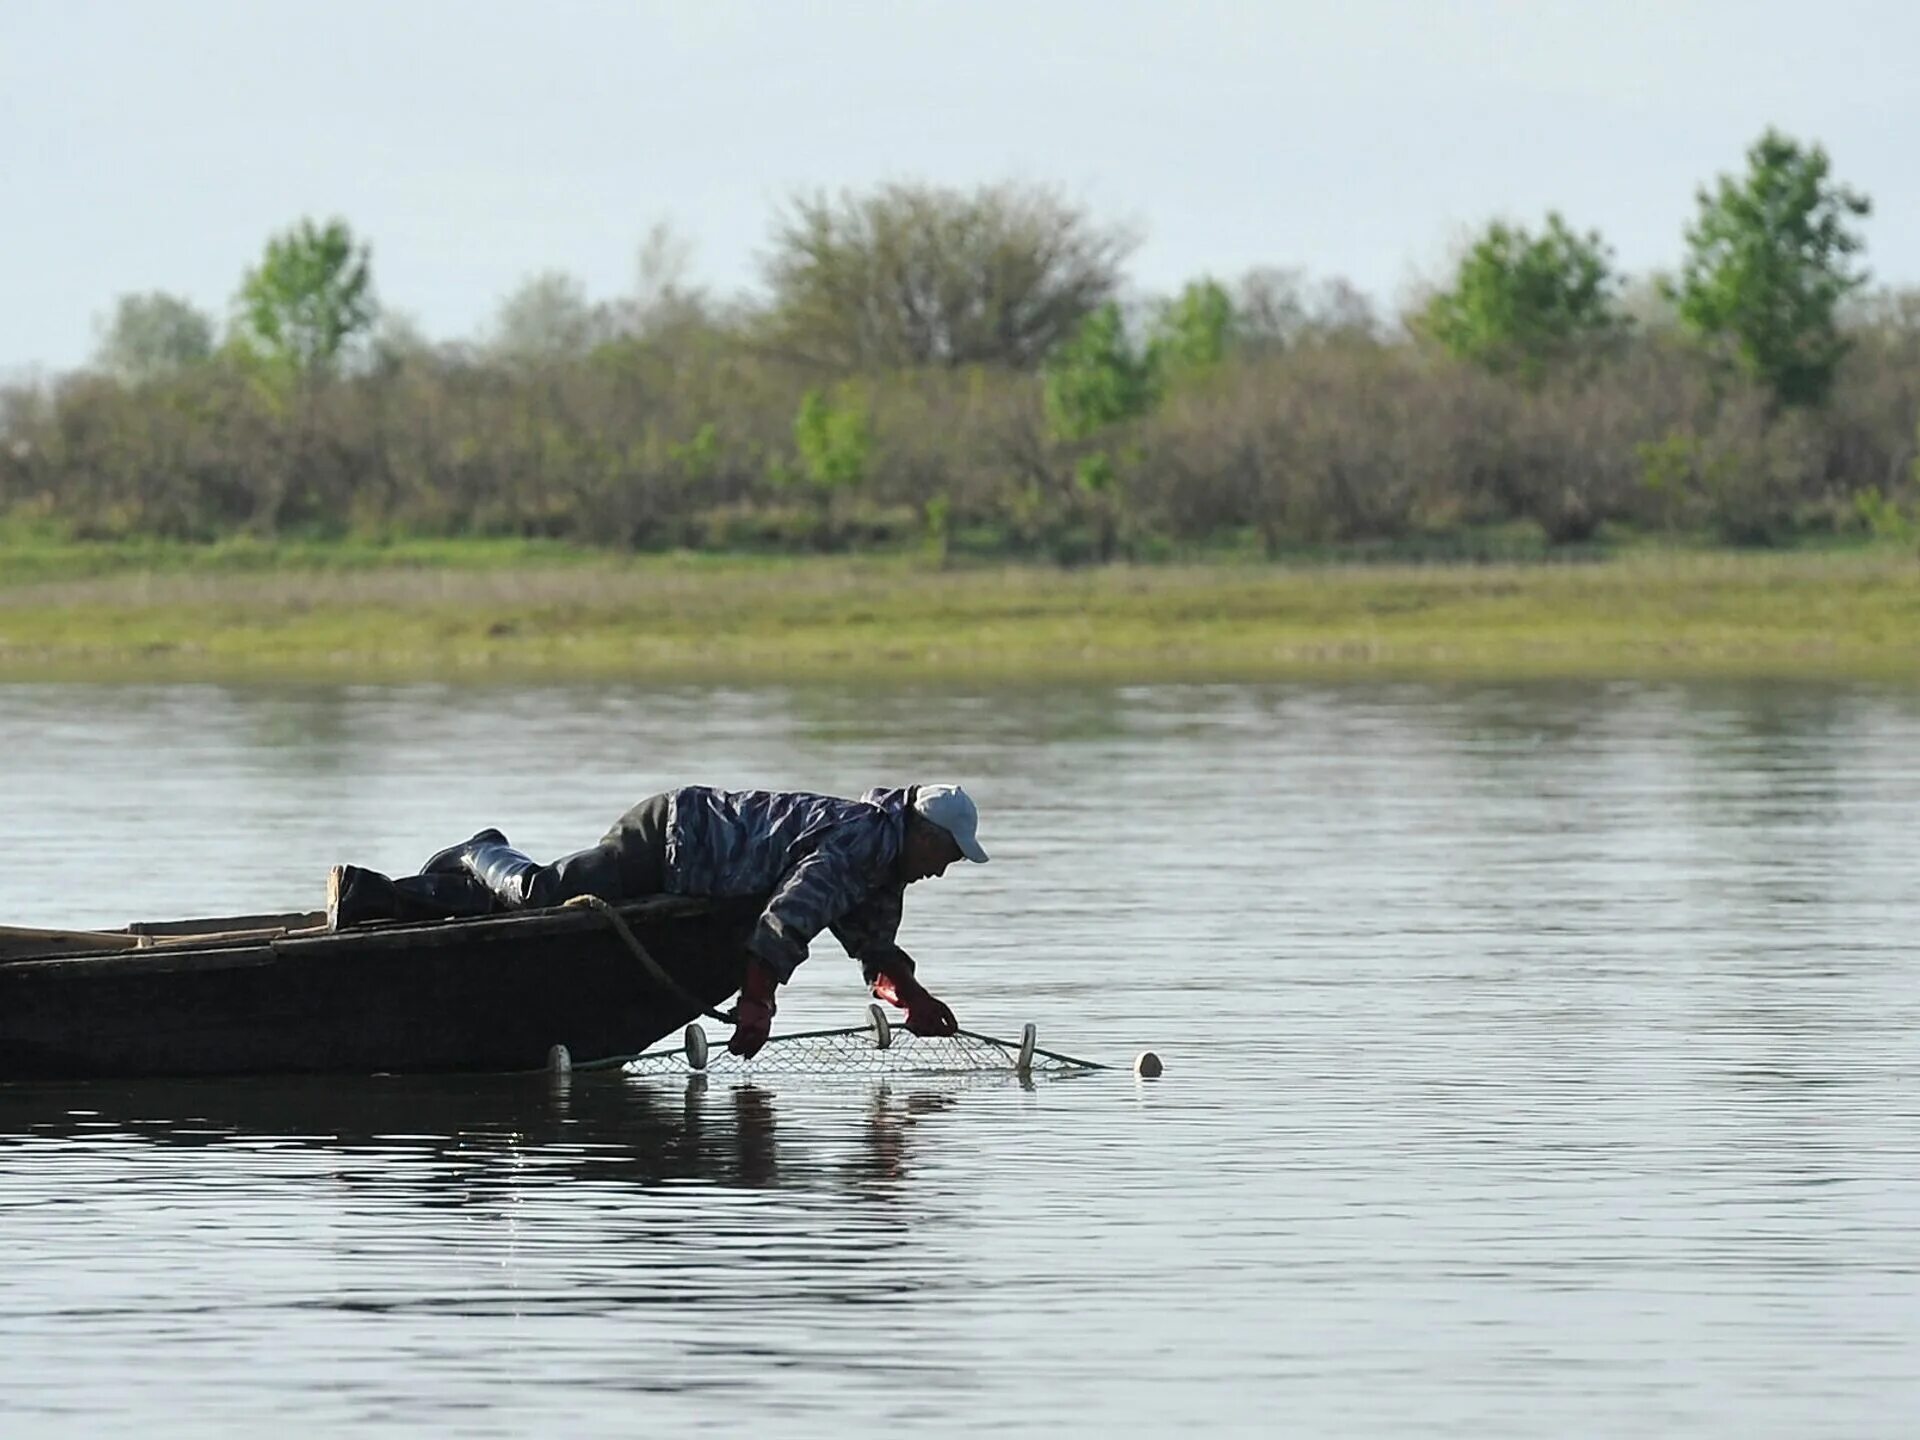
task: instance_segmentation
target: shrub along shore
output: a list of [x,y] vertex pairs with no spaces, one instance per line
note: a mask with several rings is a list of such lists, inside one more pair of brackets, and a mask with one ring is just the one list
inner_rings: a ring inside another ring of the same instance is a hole
[[386,546],[316,545],[0,547],[0,681],[259,679],[558,681],[585,679],[872,682],[1130,681],[1339,677],[1782,677],[1920,682],[1920,562],[1903,546],[1791,552],[1632,550],[1604,558],[1552,563],[1217,563],[1156,566],[931,566],[920,554],[791,558],[691,554],[627,557],[544,544],[436,542]]
[[1768,128],[1733,172],[1702,188],[1669,272],[1629,282],[1598,232],[1491,222],[1461,255],[1450,281],[1393,319],[1348,285],[1265,268],[1158,297],[1130,295],[1123,265],[1138,239],[1041,186],[888,184],[861,194],[797,196],[775,216],[760,291],[724,301],[686,283],[684,250],[663,230],[642,246],[635,292],[596,304],[564,273],[530,277],[477,343],[433,343],[377,300],[370,244],[339,217],[277,233],[241,281],[227,333],[178,295],[121,296],[92,368],[0,386],[0,675],[1030,680],[1382,675],[1915,677],[1920,615],[1920,290],[1869,290],[1862,231],[1871,201],[1836,177],[1824,149]]
[[1408,550],[1434,536],[1524,526],[1544,544],[1579,549],[1614,531],[1760,547],[1920,538],[1920,290],[1870,289],[1860,220],[1870,201],[1838,180],[1823,149],[1768,129],[1747,152],[1745,168],[1701,190],[1668,272],[1629,280],[1602,237],[1549,214],[1543,229],[1492,221],[1460,257],[1450,281],[1394,317],[1347,284],[1264,267],[1232,280],[1198,276],[1174,295],[1134,294],[1123,267],[1139,238],[1042,187],[896,184],[838,197],[798,195],[774,216],[761,289],[724,301],[686,283],[683,250],[663,231],[642,246],[635,292],[594,304],[565,273],[531,277],[474,342],[431,341],[377,301],[370,242],[338,217],[277,233],[241,281],[227,333],[178,295],[121,296],[91,368],[0,385],[0,525],[125,543],[403,535],[543,539],[636,554],[690,550],[843,554],[908,547],[971,563],[1150,561],[1239,545],[1275,561],[1312,546]]

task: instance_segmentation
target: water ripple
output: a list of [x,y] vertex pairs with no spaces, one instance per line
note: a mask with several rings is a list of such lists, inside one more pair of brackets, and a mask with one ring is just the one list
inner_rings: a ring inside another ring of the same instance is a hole
[[[1038,1019],[1044,1044],[1120,1062],[1150,1044],[1169,1064],[1158,1084],[1118,1071],[1067,1083],[769,1076],[736,1086],[638,1078],[268,1081],[0,1088],[0,1385],[9,1435],[627,1434],[640,1427],[801,1434],[949,1431],[1274,1434],[1897,1434],[1920,1408],[1920,995],[1913,950],[1920,702],[1867,687],[1377,685],[1040,690],[985,696],[772,691],[0,687],[0,809],[10,824],[0,914],[17,923],[88,923],[313,903],[326,864],[347,857],[399,869],[486,822],[538,852],[572,848],[646,791],[690,780],[858,789],[923,773],[968,775],[982,799],[996,864],[914,892],[904,939],[963,1019],[999,1034]],[[861,1002],[855,969],[823,948],[782,1003],[782,1025],[844,1024]]]

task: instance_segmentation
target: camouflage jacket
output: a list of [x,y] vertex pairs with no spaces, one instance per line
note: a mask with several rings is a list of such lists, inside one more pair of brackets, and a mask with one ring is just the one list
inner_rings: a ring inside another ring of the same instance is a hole
[[904,888],[894,871],[904,838],[909,789],[871,789],[858,801],[808,793],[755,791],[727,792],[705,787],[686,787],[670,793],[666,843],[666,886],[672,893],[719,897],[771,894],[748,945],[784,982],[807,956],[809,944],[822,929],[830,929],[851,956],[861,960],[869,984],[882,969],[909,974],[913,964],[894,941],[901,920]]

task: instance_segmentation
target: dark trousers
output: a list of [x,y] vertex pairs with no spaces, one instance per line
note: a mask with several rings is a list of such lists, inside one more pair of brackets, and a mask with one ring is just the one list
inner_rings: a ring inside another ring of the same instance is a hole
[[[642,801],[619,818],[598,844],[544,865],[532,865],[517,881],[521,909],[555,906],[587,893],[616,904],[661,893],[666,889],[667,794],[662,793]],[[465,870],[401,878],[394,883],[405,899],[441,913],[484,914],[500,907],[493,890]]]
[[666,887],[666,856],[668,796],[661,793],[644,800],[621,816],[598,844],[540,867],[526,881],[527,906],[555,906],[584,893],[615,903],[663,893]]

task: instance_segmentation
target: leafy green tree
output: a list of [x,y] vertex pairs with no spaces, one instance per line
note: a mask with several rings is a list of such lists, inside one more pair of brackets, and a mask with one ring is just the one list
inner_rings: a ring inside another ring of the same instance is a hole
[[1620,281],[1613,269],[1610,251],[1596,231],[1583,235],[1571,230],[1557,213],[1550,213],[1543,233],[1495,221],[1461,258],[1452,288],[1433,296],[1419,320],[1420,327],[1454,354],[1496,372],[1538,373],[1546,362],[1586,340],[1609,333],[1619,324],[1613,303]]
[[836,496],[856,490],[867,478],[872,447],[867,398],[860,386],[842,383],[829,395],[816,388],[804,394],[795,414],[792,433],[800,464],[797,473],[775,468],[775,483],[803,482],[818,500],[820,525],[818,541],[831,546],[838,538]]
[[123,295],[116,303],[111,319],[104,325],[95,358],[100,367],[124,381],[138,383],[164,376],[208,359],[214,348],[214,322],[189,302],[162,292]]
[[1218,367],[1226,358],[1236,335],[1236,317],[1233,302],[1226,289],[1210,277],[1191,283],[1159,314],[1149,352],[1150,360],[1161,373],[1171,377],[1203,374]]
[[1143,416],[1151,410],[1159,395],[1159,381],[1152,354],[1136,350],[1130,339],[1117,304],[1109,302],[1089,315],[1072,337],[1056,347],[1047,360],[1044,377],[1047,412],[1056,438],[1066,441],[1088,440],[1107,427]]
[[862,195],[799,197],[777,224],[765,270],[773,298],[770,323],[773,341],[794,354],[845,369],[988,363],[1033,366],[1119,287],[1119,265],[1134,244],[1125,232],[1099,224],[1046,189],[1002,183],[968,192],[919,184],[893,184]]
[[1727,345],[1740,369],[1767,385],[1781,405],[1815,404],[1825,399],[1847,343],[1835,322],[1836,307],[1867,278],[1848,263],[1864,243],[1848,222],[1871,213],[1867,196],[1831,180],[1829,156],[1819,145],[1805,147],[1770,127],[1748,151],[1744,177],[1721,176],[1713,190],[1698,191],[1698,216],[1686,232],[1688,250],[1674,295],[1682,322],[1701,337]]
[[1118,306],[1110,301],[1088,316],[1075,334],[1048,357],[1044,377],[1045,404],[1054,438],[1080,450],[1073,471],[1075,485],[1090,498],[1098,526],[1098,554],[1102,561],[1111,559],[1116,548],[1122,503],[1118,466],[1104,435],[1109,429],[1147,416],[1161,394],[1160,368],[1153,346],[1138,350],[1130,339]]
[[831,400],[818,389],[807,391],[795,416],[793,435],[806,480],[821,491],[831,491],[855,488],[865,479],[871,447],[871,436],[863,398],[855,387],[840,386]]
[[330,372],[350,342],[368,330],[379,312],[372,290],[369,247],[356,241],[346,222],[335,218],[322,227],[305,218],[297,226],[270,239],[260,264],[246,275],[238,296],[240,339],[248,347],[304,373]]
[[717,429],[713,421],[703,423],[687,442],[668,443],[668,457],[679,469],[686,480],[697,485],[710,481],[719,471],[722,452]]

